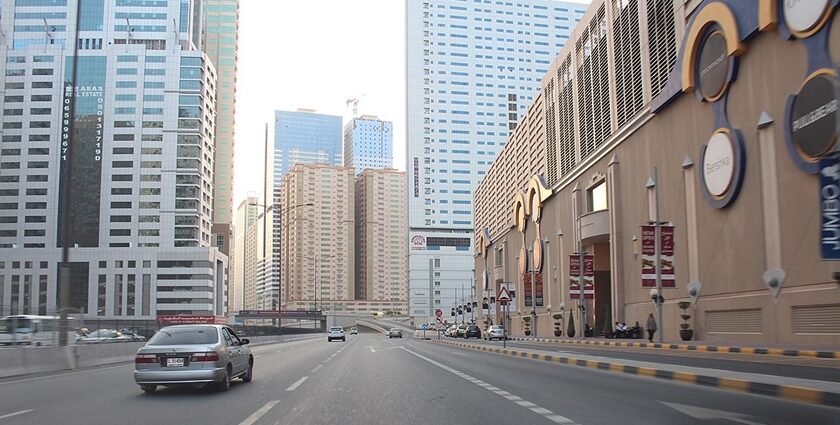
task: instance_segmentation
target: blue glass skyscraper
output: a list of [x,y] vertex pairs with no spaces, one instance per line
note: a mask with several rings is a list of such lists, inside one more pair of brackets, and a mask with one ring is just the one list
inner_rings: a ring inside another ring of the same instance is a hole
[[275,188],[279,184],[280,180],[291,168],[295,163],[320,163],[342,165],[342,117],[322,114],[307,110],[296,111],[275,111],[274,175]]

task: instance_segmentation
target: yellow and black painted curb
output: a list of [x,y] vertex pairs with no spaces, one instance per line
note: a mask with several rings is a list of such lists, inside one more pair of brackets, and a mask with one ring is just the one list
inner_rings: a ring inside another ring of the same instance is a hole
[[710,387],[721,389],[755,394],[814,404],[836,407],[840,407],[840,393],[828,392],[810,388],[788,385],[776,385],[740,379],[717,377],[692,373],[626,365],[618,363],[579,359],[570,356],[536,353],[522,350],[504,349],[481,345],[441,340],[431,340],[435,343],[500,354],[515,357],[532,359],[617,373],[660,379]]
[[684,344],[667,344],[639,342],[600,341],[590,340],[533,338],[513,337],[509,340],[528,342],[542,342],[560,344],[577,344],[602,346],[658,349],[704,352],[747,354],[793,357],[803,357],[827,359],[840,359],[840,352],[834,351],[801,350],[793,349],[767,348],[740,347]]

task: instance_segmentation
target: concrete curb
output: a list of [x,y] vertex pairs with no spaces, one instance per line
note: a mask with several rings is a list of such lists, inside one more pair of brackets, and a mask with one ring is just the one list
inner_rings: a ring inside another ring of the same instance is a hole
[[767,355],[791,357],[803,357],[827,359],[840,359],[840,352],[834,351],[803,350],[770,348],[737,347],[725,346],[701,345],[685,344],[670,344],[602,341],[563,339],[513,337],[508,340],[528,342],[544,342],[558,344],[570,344],[638,348],[659,349],[704,352],[710,352],[744,354]]
[[432,339],[432,343],[443,344],[515,357],[525,358],[575,366],[585,367],[609,372],[641,376],[729,390],[780,398],[788,400],[834,407],[840,407],[840,393],[829,392],[810,388],[788,385],[776,385],[740,379],[724,378],[699,374],[625,365],[618,362],[604,362],[580,359],[570,356],[541,354],[520,350],[502,349],[479,345]]

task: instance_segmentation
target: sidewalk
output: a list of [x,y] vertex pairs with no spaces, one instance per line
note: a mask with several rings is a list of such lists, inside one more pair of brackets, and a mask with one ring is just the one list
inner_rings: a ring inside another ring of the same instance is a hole
[[805,357],[827,359],[840,359],[840,351],[835,351],[823,349],[809,349],[805,347],[782,344],[768,344],[756,345],[750,344],[728,345],[712,342],[704,343],[703,341],[651,343],[646,340],[610,339],[596,337],[581,339],[553,338],[513,337],[509,340],[541,342],[560,344],[579,344],[599,346],[624,347],[705,352],[713,352],[743,354],[783,356],[790,357]]
[[727,390],[745,392],[803,402],[836,407],[840,407],[840,382],[832,382],[813,379],[803,379],[786,376],[740,372],[722,369],[701,368],[684,365],[667,364],[625,359],[620,359],[584,354],[576,354],[572,355],[545,350],[516,348],[504,349],[482,344],[445,340],[433,340],[432,343],[442,344],[464,348],[501,354],[516,357],[532,359],[575,366],[586,367],[613,373],[620,373],[681,382],[690,384],[707,386]]

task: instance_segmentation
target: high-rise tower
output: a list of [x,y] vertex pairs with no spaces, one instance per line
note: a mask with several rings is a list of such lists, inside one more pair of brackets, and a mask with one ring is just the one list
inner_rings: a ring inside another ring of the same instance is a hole
[[[2,109],[3,132],[0,141],[0,315],[19,313],[54,314],[58,306],[98,319],[153,320],[155,316],[177,314],[224,315],[227,257],[211,245],[217,75],[212,61],[198,49],[192,39],[199,23],[194,21],[192,1],[70,1],[2,0],[2,55],[0,70],[6,77]],[[70,271],[66,285],[59,291],[59,268]]]
[[472,3],[453,0],[406,1],[407,142],[406,163],[408,176],[410,315],[415,316],[431,316],[435,308],[452,307],[461,296],[456,291],[471,284],[473,257],[473,192],[533,98],[551,62],[560,51],[586,8],[584,4],[545,0],[526,0],[514,2]]

